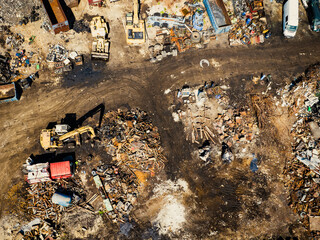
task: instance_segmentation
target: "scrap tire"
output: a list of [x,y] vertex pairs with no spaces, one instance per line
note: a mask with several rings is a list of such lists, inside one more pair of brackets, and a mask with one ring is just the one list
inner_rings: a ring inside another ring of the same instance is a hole
[[160,26],[163,28],[168,28],[169,24],[168,26],[168,23],[164,23]]
[[154,22],[153,25],[153,27],[160,27],[160,23],[158,22]]
[[163,17],[167,18],[169,15],[167,13],[163,13],[162,16]]
[[157,12],[153,14],[155,15],[153,16],[157,16],[160,17],[161,16],[159,12]]

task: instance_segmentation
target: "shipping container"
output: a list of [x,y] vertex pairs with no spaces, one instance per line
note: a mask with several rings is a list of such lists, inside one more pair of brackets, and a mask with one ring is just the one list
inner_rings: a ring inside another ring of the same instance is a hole
[[6,84],[0,85],[0,103],[15,101],[18,101],[19,99],[17,88],[17,87],[16,83],[10,83]]
[[55,34],[59,33],[60,32],[65,32],[69,30],[70,29],[68,20],[62,7],[59,1],[60,0],[41,0],[45,10],[47,14],[51,24],[51,26]]

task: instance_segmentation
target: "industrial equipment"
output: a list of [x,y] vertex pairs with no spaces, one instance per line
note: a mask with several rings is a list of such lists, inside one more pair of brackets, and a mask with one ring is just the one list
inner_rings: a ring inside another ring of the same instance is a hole
[[94,17],[90,23],[90,27],[92,35],[94,39],[92,43],[92,50],[91,55],[92,59],[101,59],[107,61],[109,60],[109,49],[110,43],[107,38],[108,33],[108,29],[107,24],[103,17],[99,16],[98,17]]
[[126,39],[128,44],[130,45],[137,44],[141,44],[145,43],[145,24],[144,20],[140,19],[139,18],[139,4],[138,0],[134,0],[134,11],[126,14]]
[[161,27],[168,28],[170,29],[174,27],[179,28],[185,28],[185,21],[184,17],[174,16],[168,15],[167,13],[163,13],[160,17],[160,13],[156,13],[152,16],[150,16],[147,18],[147,22],[149,25]]
[[93,138],[95,137],[94,129],[92,127],[88,126],[84,126],[69,132],[64,133],[63,135],[58,135],[62,132],[67,129],[69,129],[69,127],[65,128],[66,127],[60,127],[61,123],[60,125],[56,125],[53,129],[43,129],[41,132],[40,139],[40,143],[42,147],[46,150],[51,149],[62,148],[65,142],[71,139],[75,140],[77,145],[80,145],[80,135],[87,132],[91,133],[90,137]]
[[57,34],[60,32],[65,32],[69,30],[70,28],[68,20],[62,7],[60,4],[59,0],[41,0],[44,8],[46,12],[51,24],[51,28],[52,28],[55,34]]

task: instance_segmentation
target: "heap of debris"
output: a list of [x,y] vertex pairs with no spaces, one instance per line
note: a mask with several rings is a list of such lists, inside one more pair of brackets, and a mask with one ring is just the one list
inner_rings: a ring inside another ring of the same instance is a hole
[[25,40],[23,35],[19,33],[14,33],[13,35],[13,33],[8,36],[7,35],[6,44],[7,46],[15,50],[19,50],[20,46],[24,43]]
[[238,45],[244,44],[246,45],[251,44],[255,44],[264,43],[265,39],[269,38],[271,34],[269,30],[267,25],[267,21],[264,10],[263,1],[261,0],[253,0],[244,5],[238,3],[239,6],[234,10],[234,14],[232,16],[232,22],[234,23],[230,32],[229,33],[229,44],[233,46]]
[[163,169],[166,158],[162,155],[163,150],[160,144],[160,138],[157,127],[153,126],[147,113],[137,109],[124,112],[120,110],[108,112],[104,117],[104,123],[99,132],[101,139],[101,145],[105,147],[108,153],[113,157],[113,161],[119,166],[124,165],[135,171],[139,171],[153,175]]
[[[80,201],[80,198],[84,199],[86,194],[85,193],[82,184],[80,180],[76,178],[70,179],[60,179],[55,181],[39,182],[40,183],[30,184],[27,188],[28,195],[26,198],[28,201],[28,211],[30,216],[53,221],[59,223],[61,215],[64,211],[69,210],[68,208],[53,202],[52,200],[55,193],[62,193],[68,191],[68,195],[72,196],[72,202],[70,202],[70,206]],[[72,193],[72,195],[69,194]]]
[[49,54],[48,54],[46,59],[49,64],[49,67],[54,69],[54,73],[57,74],[62,74],[63,72],[67,72],[72,70],[73,68],[73,63],[76,65],[82,65],[83,63],[83,56],[74,51],[69,52],[66,48],[58,44],[54,45],[51,45],[49,50]]
[[46,60],[49,62],[61,62],[67,59],[68,55],[68,50],[64,47],[58,44],[54,45],[51,45],[49,49],[49,54],[47,56]]
[[108,199],[111,206],[107,206],[100,211],[100,213],[107,213],[107,217],[115,223],[124,223],[129,219],[129,215],[135,204],[138,196],[138,181],[136,176],[130,169],[126,168],[120,168],[115,165],[103,165],[97,167],[97,174],[102,181],[103,186],[101,186],[106,191],[106,196],[102,198]]
[[5,1],[1,1],[0,16],[0,24],[1,22],[12,25],[16,25],[26,17],[29,20],[36,21],[37,17],[39,17],[38,15],[33,13],[33,11],[37,12],[39,4],[39,0],[31,0],[27,1],[23,0],[9,0]]
[[33,6],[31,11],[29,15],[24,16],[19,22],[19,25],[25,25],[29,23],[30,21],[31,23],[34,22],[39,21],[41,19],[40,14],[39,12],[38,12],[41,7],[41,5],[37,6]]
[[91,33],[90,32],[90,23],[85,19],[80,19],[82,20],[75,21],[73,26],[73,30],[78,33],[85,32]]
[[[213,83],[209,84],[205,84],[202,86],[197,86],[192,88],[188,86],[184,86],[177,94],[173,114],[172,114],[175,121],[181,120],[185,126],[186,140],[191,140],[191,142],[200,145],[199,150],[199,157],[207,163],[211,160],[210,154],[218,145],[221,146],[222,150],[215,149],[221,155],[223,162],[231,162],[235,153],[241,155],[245,144],[254,144],[259,133],[259,129],[254,117],[246,110],[233,109],[228,105],[229,100],[224,93],[227,88],[226,86],[218,86]],[[230,149],[233,148],[234,154]]]
[[9,82],[10,77],[11,79],[11,74],[9,61],[9,57],[4,56],[0,55],[0,83],[5,83]]
[[320,135],[320,129],[319,125],[320,121],[319,108],[320,110],[319,95],[320,66],[316,65],[307,70],[306,75],[294,80],[289,86],[288,84],[282,94],[282,106],[288,106],[291,114],[295,114],[297,118],[291,130],[291,134],[293,138],[292,149],[295,157],[288,162],[284,172],[288,179],[287,185],[290,192],[289,203],[296,213],[300,215],[302,221],[306,228],[319,233],[320,228],[313,225],[312,221],[319,222],[320,217],[319,210],[320,197],[319,196],[320,170],[320,147],[319,143]]
[[39,239],[57,239],[59,236],[59,234],[49,222],[41,220],[42,219],[36,218],[35,219],[31,221],[27,224],[23,226],[22,227],[18,233],[15,239],[22,239],[26,240]]

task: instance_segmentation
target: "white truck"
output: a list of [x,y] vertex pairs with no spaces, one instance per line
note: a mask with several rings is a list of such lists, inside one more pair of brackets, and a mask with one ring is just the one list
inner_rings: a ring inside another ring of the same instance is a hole
[[298,28],[299,16],[299,4],[298,0],[288,0],[284,3],[283,8],[283,33],[285,37],[290,38],[294,37],[296,34]]

